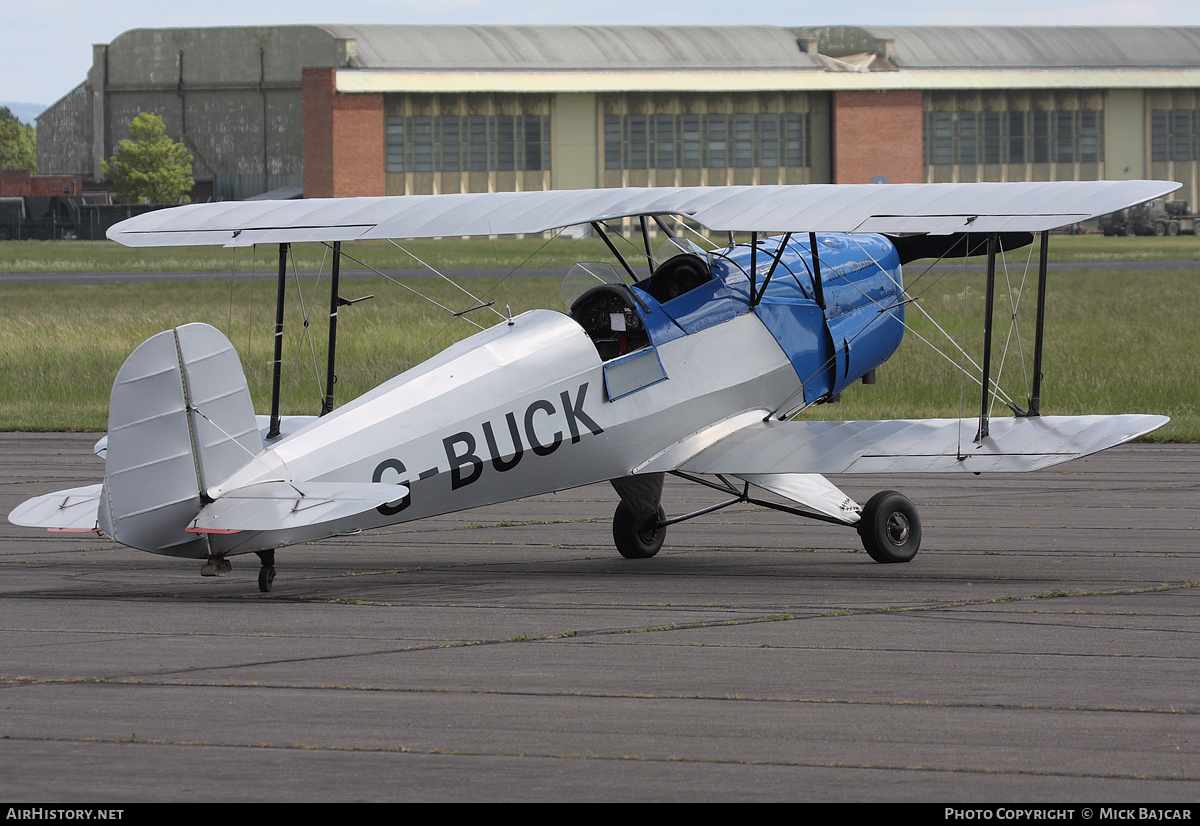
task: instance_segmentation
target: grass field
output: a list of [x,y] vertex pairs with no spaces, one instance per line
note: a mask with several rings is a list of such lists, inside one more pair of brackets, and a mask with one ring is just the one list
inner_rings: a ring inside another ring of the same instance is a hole
[[[205,321],[228,333],[241,354],[258,411],[269,410],[271,328],[274,320],[274,266],[259,259],[257,277],[216,275],[212,280],[95,286],[34,285],[0,287],[7,311],[0,332],[0,430],[105,430],[111,380],[127,354],[149,335],[188,321]],[[1187,270],[1117,271],[1051,271],[1042,411],[1048,414],[1145,412],[1171,415],[1173,422],[1150,438],[1165,441],[1200,441],[1198,353],[1200,329],[1194,308],[1195,274]],[[475,329],[395,285],[373,278],[347,280],[341,291],[347,298],[375,292],[376,298],[344,309],[339,316],[337,401],[347,401]],[[879,370],[878,385],[850,387],[841,404],[811,408],[804,416],[831,418],[881,418],[974,415],[979,402],[979,386],[961,378],[955,366],[917,339],[919,334],[942,346],[946,341],[916,309],[908,309],[912,327],[898,353]],[[324,354],[329,279],[302,275],[303,303],[312,306],[312,340],[307,340],[295,284],[291,286],[285,342],[285,412],[317,413],[324,390]],[[916,278],[921,269],[913,264],[906,273],[919,304],[951,332],[977,360],[982,346],[982,270]],[[466,287],[516,313],[536,307],[562,308],[557,279],[531,278],[503,289],[483,278],[467,280]],[[1034,287],[1030,282],[1021,303],[1020,341],[1011,337],[1000,383],[1024,406],[1032,360]],[[1160,249],[1166,259],[1196,257],[1200,239],[1107,239],[1054,238],[1050,247],[1067,256],[1071,243],[1114,244],[1112,250]],[[456,311],[475,302],[444,282],[421,278],[413,286]],[[489,255],[512,267],[541,242],[501,239]],[[1008,335],[1008,291],[1001,286],[997,299],[996,364]],[[606,258],[586,240],[568,251],[564,239],[555,262]],[[452,250],[430,262],[442,267],[467,266],[490,253]],[[8,249],[91,246],[80,243],[11,242],[0,247],[5,268],[13,269]],[[89,269],[119,270],[133,267],[107,257]],[[369,253],[392,254],[380,245],[363,253],[382,269],[390,265]],[[493,324],[500,319],[486,310],[470,313],[480,323]],[[230,252],[216,250],[228,270]],[[122,247],[98,245],[106,256]],[[201,269],[189,260],[184,269]]]
[[[0,273],[207,271],[220,272],[260,270],[273,272],[277,265],[277,250],[270,246],[233,251],[220,247],[171,247],[138,249],[125,247],[110,241],[14,242],[0,244]],[[495,239],[420,239],[403,242],[403,248],[388,241],[367,241],[344,245],[344,250],[380,269],[422,268],[414,256],[443,268],[512,268],[522,265],[532,256],[543,262],[558,258],[566,265],[582,260],[608,260],[612,257],[599,239],[544,238],[518,238],[509,236]],[[328,251],[317,243],[294,246],[295,264],[302,270],[329,269]]]

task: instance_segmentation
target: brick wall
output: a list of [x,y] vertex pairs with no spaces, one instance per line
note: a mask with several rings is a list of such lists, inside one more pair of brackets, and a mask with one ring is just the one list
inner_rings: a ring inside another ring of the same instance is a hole
[[79,195],[82,191],[81,179],[77,176],[59,175],[31,175],[27,170],[19,169],[0,169],[0,196],[49,195]]
[[831,118],[833,130],[832,151],[833,183],[870,183],[875,176],[886,176],[889,183],[918,183],[924,180],[922,144],[922,91],[839,91],[833,93]]
[[335,86],[336,69],[331,68],[304,68],[302,83],[304,197],[381,196],[385,194],[385,121],[382,94],[337,94]]

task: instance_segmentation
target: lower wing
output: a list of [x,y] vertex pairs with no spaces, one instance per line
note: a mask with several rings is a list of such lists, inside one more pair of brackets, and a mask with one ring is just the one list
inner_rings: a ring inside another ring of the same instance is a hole
[[1041,469],[1104,450],[1139,437],[1168,423],[1166,416],[1131,414],[1127,415],[1047,416],[990,419],[988,437],[975,442],[978,419],[883,420],[879,421],[759,421],[736,430],[672,467],[645,466],[640,472],[675,470],[707,474],[767,474],[790,473],[817,474],[860,473],[981,472],[1020,472]]

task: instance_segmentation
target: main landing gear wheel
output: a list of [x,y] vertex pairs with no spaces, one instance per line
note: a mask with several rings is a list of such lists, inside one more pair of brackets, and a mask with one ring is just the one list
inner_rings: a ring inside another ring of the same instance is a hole
[[922,535],[921,525],[917,509],[907,497],[896,491],[881,491],[873,496],[863,509],[857,529],[866,550],[873,560],[880,563],[897,563],[910,561],[918,552]]
[[614,515],[612,525],[614,542],[619,553],[627,559],[643,559],[653,557],[662,547],[666,533],[666,527],[661,525],[666,518],[664,509],[660,505],[654,518],[647,522],[641,522],[632,508],[622,500],[619,504]]
[[258,576],[258,585],[260,592],[267,593],[271,591],[276,575],[274,564],[274,550],[270,551],[256,552],[262,564]]

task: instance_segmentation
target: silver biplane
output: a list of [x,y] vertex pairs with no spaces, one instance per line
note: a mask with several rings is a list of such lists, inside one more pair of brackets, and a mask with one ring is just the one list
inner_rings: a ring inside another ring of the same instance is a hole
[[[156,335],[137,348],[119,370],[111,396],[103,483],[32,498],[11,513],[11,522],[63,531],[93,531],[142,551],[203,560],[202,574],[224,573],[233,554],[258,553],[260,589],[270,590],[280,547],[608,480],[619,496],[612,527],[616,549],[627,558],[647,558],[660,550],[668,525],[744,501],[855,528],[871,558],[882,563],[908,562],[923,538],[918,512],[903,494],[883,490],[860,507],[823,474],[1030,471],[1107,449],[1161,427],[1168,419],[1155,415],[1042,416],[1040,398],[1047,231],[1167,194],[1180,185],[1161,181],[1094,182],[660,188],[467,194],[192,205],[146,214],[113,226],[108,237],[128,246],[280,245],[273,413],[256,419],[239,358],[224,334],[207,325],[189,324]],[[287,245],[322,242],[334,249],[330,349],[332,367],[342,241],[537,233],[587,225],[607,243],[618,265],[580,264],[571,273],[570,313],[538,309],[508,317],[334,410],[331,383],[322,416],[287,418],[279,413],[279,367]],[[906,328],[902,265],[911,259],[986,255],[988,278],[978,416],[910,421],[813,421],[801,414],[873,372],[897,350]],[[992,418],[992,301],[997,255],[1031,241],[1042,234],[1033,387],[1027,402],[1003,401],[1016,415]],[[725,491],[728,500],[699,512],[668,518],[660,501],[666,473]],[[641,275],[610,238],[614,220],[641,227],[649,275]],[[668,218],[729,235],[729,246],[707,252],[677,236]],[[651,226],[665,238],[662,251],[651,252]]]

